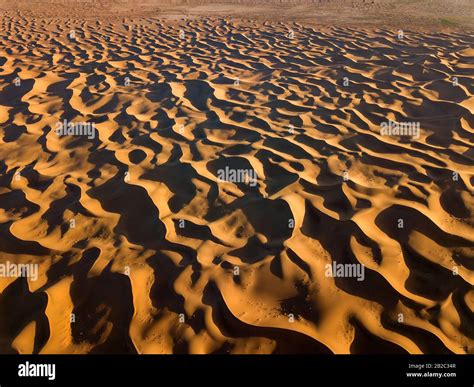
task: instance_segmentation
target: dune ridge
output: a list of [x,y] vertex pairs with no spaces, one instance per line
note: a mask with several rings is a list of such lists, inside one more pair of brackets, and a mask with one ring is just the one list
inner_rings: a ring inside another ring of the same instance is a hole
[[[299,23],[263,22],[228,18],[170,19],[130,17],[116,21],[19,17],[7,12],[0,21],[0,255],[2,261],[39,264],[39,279],[0,278],[0,353],[474,353],[474,116],[474,36],[469,33],[422,33],[406,31],[400,40],[397,30],[306,26]],[[381,135],[381,124],[385,122],[417,121],[421,130],[417,139]],[[94,138],[56,135],[55,126],[61,121],[94,123]],[[327,277],[325,266],[332,263],[363,264],[366,279]],[[218,173],[226,168],[256,172],[255,184],[219,180]]]

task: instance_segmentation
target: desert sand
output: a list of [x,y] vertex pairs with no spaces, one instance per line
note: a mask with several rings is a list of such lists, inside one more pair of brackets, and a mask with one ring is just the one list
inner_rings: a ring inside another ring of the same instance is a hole
[[[38,265],[37,278],[6,276],[0,278],[0,353],[189,353],[193,354],[226,353],[474,353],[474,33],[466,27],[434,31],[400,27],[316,25],[302,21],[216,15],[181,16],[179,11],[164,14],[99,16],[50,4],[37,14],[6,5],[0,21],[0,263]],[[382,135],[381,126],[388,122],[417,122],[420,128],[417,136]],[[93,136],[57,135],[55,128],[64,121],[94,124]],[[364,265],[364,278],[327,276],[327,264]],[[218,177],[221,170],[253,171],[255,180],[241,181]]]

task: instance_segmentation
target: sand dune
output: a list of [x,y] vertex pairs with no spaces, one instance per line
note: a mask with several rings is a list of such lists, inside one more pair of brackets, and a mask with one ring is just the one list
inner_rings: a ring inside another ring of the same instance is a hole
[[[139,18],[102,19],[32,18],[8,12],[0,20],[0,262],[38,264],[38,279],[0,277],[0,353],[474,353],[474,85],[474,36],[467,32],[437,33],[404,32],[402,40],[395,29],[316,28],[297,23],[257,22],[220,18],[179,19]],[[418,138],[382,135],[380,126],[388,121],[420,123]],[[63,121],[94,123],[93,136],[57,136],[55,126]],[[363,264],[365,279],[327,276],[327,264]],[[219,178],[220,172],[225,171],[250,171],[245,182]]]
[[14,0],[0,0],[0,10],[6,10],[18,17],[77,18],[84,19],[98,17],[108,21],[130,16],[147,18],[151,17],[172,19],[209,17],[216,18],[234,18],[282,22],[298,22],[304,25],[357,27],[364,26],[414,30],[439,32],[447,30],[465,31],[474,29],[474,2],[470,0],[265,0]]

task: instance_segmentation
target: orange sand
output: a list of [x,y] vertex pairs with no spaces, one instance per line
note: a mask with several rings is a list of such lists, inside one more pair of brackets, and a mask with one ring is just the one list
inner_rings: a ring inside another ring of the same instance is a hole
[[[220,18],[88,20],[34,18],[7,13],[0,20],[0,262],[39,263],[39,279],[0,278],[0,353],[373,353],[474,353],[474,147],[474,37],[466,32],[424,34],[406,31],[401,41],[395,29],[317,28],[295,23],[254,22]],[[417,140],[381,135],[380,124],[386,121],[419,121],[422,132]],[[96,138],[55,135],[54,126],[64,119],[96,124]],[[365,281],[325,276],[325,265],[333,262],[365,265]],[[226,167],[256,171],[256,185],[219,181],[217,171]],[[72,29],[76,40],[67,38]]]

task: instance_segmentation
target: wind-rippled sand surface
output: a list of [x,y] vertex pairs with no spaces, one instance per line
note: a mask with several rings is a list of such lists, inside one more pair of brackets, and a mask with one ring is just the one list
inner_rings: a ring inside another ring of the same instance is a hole
[[[121,19],[115,21],[25,18],[7,12],[0,21],[0,247],[2,262],[39,263],[39,279],[0,278],[0,352],[32,353],[138,352],[143,353],[474,353],[474,116],[474,38],[471,33],[409,33],[400,40],[395,29],[309,28],[299,24],[269,23],[202,18],[193,20]],[[419,121],[422,135],[416,139],[380,135],[381,122]],[[97,137],[58,136],[53,129],[62,120],[95,123]],[[326,263],[364,264],[365,279],[326,277]],[[218,169],[255,170],[257,185],[219,181]],[[76,40],[67,38],[74,29]]]

